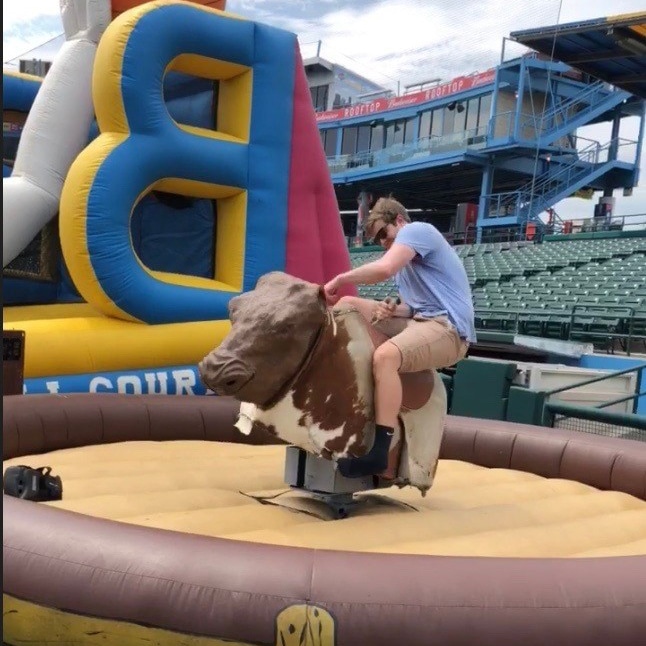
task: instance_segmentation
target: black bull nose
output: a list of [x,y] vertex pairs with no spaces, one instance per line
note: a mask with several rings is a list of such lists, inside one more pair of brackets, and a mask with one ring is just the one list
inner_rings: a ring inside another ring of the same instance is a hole
[[226,357],[219,357],[216,353],[208,356],[199,363],[198,368],[201,379],[207,387],[216,393],[222,395],[234,395],[242,388],[246,385],[253,376],[253,372],[248,368],[244,362],[236,358]]

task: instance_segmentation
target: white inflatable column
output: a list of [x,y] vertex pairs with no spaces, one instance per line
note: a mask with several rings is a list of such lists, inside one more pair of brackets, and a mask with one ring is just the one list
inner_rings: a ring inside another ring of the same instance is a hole
[[94,115],[92,96],[92,73],[98,41],[111,19],[110,0],[61,0],[61,13],[66,37],[66,41],[45,78],[27,118],[17,152],[12,176],[3,179],[3,268],[16,258],[40,231],[58,212],[63,184],[72,163],[87,144],[90,128]]

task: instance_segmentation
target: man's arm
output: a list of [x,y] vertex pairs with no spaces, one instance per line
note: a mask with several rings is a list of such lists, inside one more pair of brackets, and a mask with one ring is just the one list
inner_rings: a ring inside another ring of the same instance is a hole
[[379,283],[389,279],[413,259],[415,255],[415,251],[409,246],[395,243],[379,260],[371,262],[339,275],[338,278],[340,284],[351,284],[355,285]]

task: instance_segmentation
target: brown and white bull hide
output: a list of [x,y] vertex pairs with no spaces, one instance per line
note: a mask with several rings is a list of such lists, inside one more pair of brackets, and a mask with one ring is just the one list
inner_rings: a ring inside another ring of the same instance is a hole
[[373,398],[371,360],[374,348],[360,315],[356,311],[338,315],[328,311],[327,320],[319,342],[305,368],[282,398],[269,408],[264,408],[242,401],[237,428],[245,434],[251,433],[253,423],[259,425],[282,439],[311,453],[330,459],[362,455],[371,447],[374,436],[374,425],[372,418]]
[[[433,482],[437,467],[447,408],[447,393],[443,382],[438,372],[434,370],[429,372],[433,381],[431,394],[427,401],[418,409],[403,407],[400,414],[400,422],[404,429],[404,443],[397,474],[394,484],[402,487],[408,485],[418,488],[424,497]],[[397,428],[393,442],[401,436],[401,431]]]
[[[374,434],[372,355],[374,346],[361,315],[353,310],[330,312],[330,318],[320,344],[308,367],[288,392],[270,408],[263,409],[251,403],[242,402],[236,427],[244,434],[249,434],[255,425],[276,435],[285,441],[318,456],[334,459],[363,455],[372,445]],[[432,370],[433,388],[430,398],[419,408],[401,408],[400,423],[404,430],[404,443],[395,485],[417,487],[424,496],[432,485],[438,461],[447,405],[446,389],[438,373]],[[401,440],[401,427],[395,430],[391,446],[395,447]]]

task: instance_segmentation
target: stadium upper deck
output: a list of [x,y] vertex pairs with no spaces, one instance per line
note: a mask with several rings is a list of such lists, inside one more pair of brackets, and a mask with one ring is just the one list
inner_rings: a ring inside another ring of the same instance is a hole
[[[537,49],[482,73],[467,75],[399,96],[373,89],[370,100],[361,100],[349,90],[352,73],[344,68],[340,85],[333,64],[316,57],[305,62],[322,139],[341,211],[356,211],[360,193],[376,196],[392,192],[411,209],[420,209],[419,217],[443,221],[444,228],[456,231],[477,227],[478,240],[491,227],[545,226],[542,214],[566,197],[598,190],[603,194],[595,211],[601,217],[612,215],[613,191],[621,189],[628,193],[638,182],[644,123],[644,99],[626,88],[641,89],[635,79],[646,78],[646,58],[632,52],[646,31],[646,13],[588,23],[585,39],[569,24],[536,32],[550,34],[569,64],[544,56],[546,37],[534,38],[524,31],[514,35],[519,42],[538,43]],[[582,126],[605,122],[611,124],[609,139],[601,141],[588,140],[577,133]],[[635,141],[620,137],[621,120],[632,115],[640,119],[640,135]],[[607,30],[624,30],[613,51],[601,36],[603,22]],[[364,89],[372,86],[355,74],[355,85]],[[565,55],[585,47],[589,55]]]
[[510,33],[512,39],[546,55],[551,55],[555,58],[642,98],[646,98],[646,12],[628,14],[515,32]]

